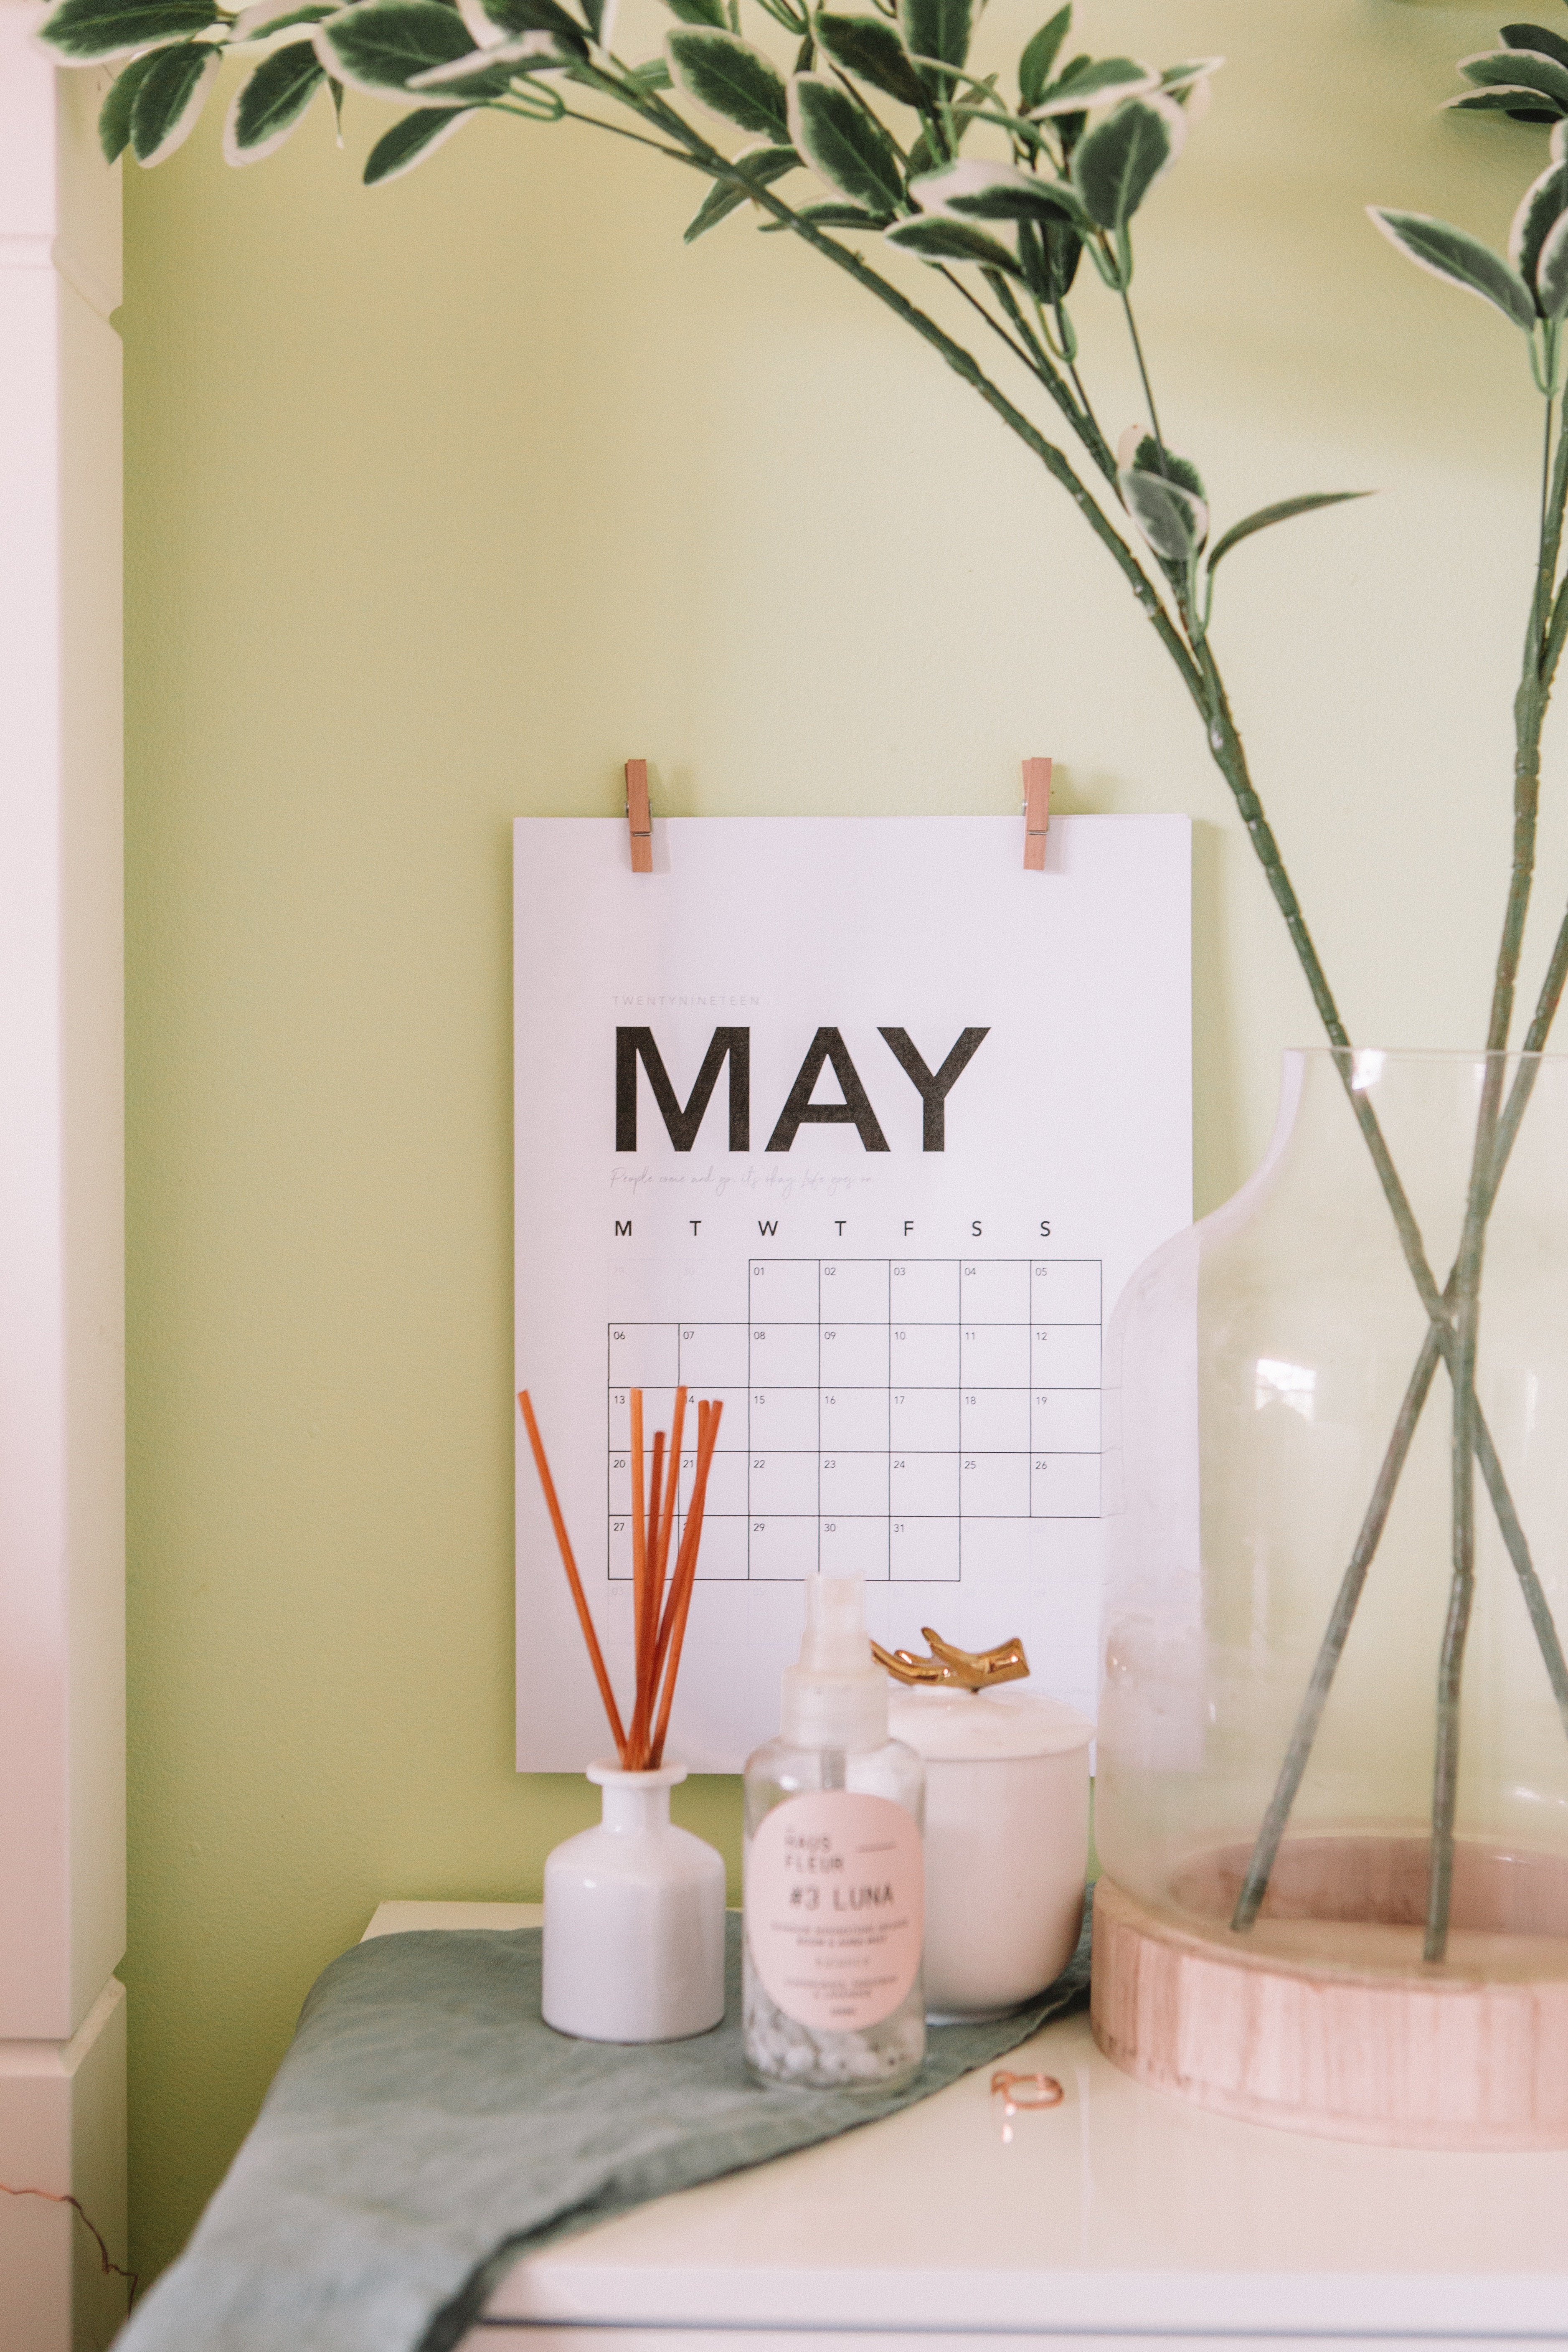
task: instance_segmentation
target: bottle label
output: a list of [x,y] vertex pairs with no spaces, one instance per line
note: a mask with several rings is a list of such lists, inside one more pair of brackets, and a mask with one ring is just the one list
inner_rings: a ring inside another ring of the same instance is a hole
[[908,1995],[920,1968],[923,1934],[923,1853],[920,1830],[905,1808],[886,1798],[839,1790],[795,1796],[772,1808],[751,1841],[746,1867],[745,1930],[752,1959],[771,1999],[783,2012],[810,2029],[855,2032],[875,2025],[897,2010]]

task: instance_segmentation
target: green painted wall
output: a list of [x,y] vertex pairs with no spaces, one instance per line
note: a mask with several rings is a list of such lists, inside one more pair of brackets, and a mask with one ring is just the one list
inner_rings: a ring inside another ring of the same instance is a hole
[[[1197,818],[1198,1184],[1205,1207],[1232,1189],[1267,1137],[1279,1045],[1312,1036],[1310,1005],[1191,716],[1123,589],[1042,478],[931,356],[808,254],[736,223],[689,253],[679,239],[696,194],[669,166],[584,132],[481,122],[405,184],[364,194],[357,161],[386,117],[356,102],[341,156],[321,115],[271,164],[226,172],[213,116],[169,165],[127,184],[132,1907],[133,2259],[148,2272],[175,2252],[254,2113],[310,1979],[387,1895],[536,1896],[544,1852],[591,1813],[584,1787],[511,1772],[509,819],[614,810],[621,760],[646,751],[664,812],[1005,810],[1022,753],[1051,750],[1068,809],[1189,809]],[[1491,40],[1495,14],[1400,0],[1089,0],[1089,37],[1161,58],[1226,51],[1213,114],[1149,214],[1138,286],[1170,436],[1205,465],[1222,518],[1300,488],[1379,486],[1386,495],[1237,554],[1219,628],[1258,773],[1355,1033],[1385,1044],[1467,1043],[1479,1034],[1508,845],[1508,711],[1531,520],[1537,412],[1508,328],[1396,262],[1362,217],[1370,198],[1447,213],[1498,237],[1542,150],[1540,135],[1436,117],[1456,57]],[[1113,433],[1139,412],[1114,318],[1097,305],[1087,351]],[[689,1789],[680,1813],[736,1855],[731,1784]],[[985,44],[999,57],[1030,26],[1021,0],[994,0]],[[1568,870],[1553,818],[1542,888],[1560,907]],[[911,264],[906,280],[955,322],[957,304]]]

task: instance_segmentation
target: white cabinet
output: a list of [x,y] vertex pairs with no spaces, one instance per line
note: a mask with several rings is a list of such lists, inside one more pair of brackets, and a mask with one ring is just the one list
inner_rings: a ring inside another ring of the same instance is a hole
[[[497,2291],[460,2352],[978,2352],[1006,2338],[1063,2352],[1205,2344],[1237,2351],[1279,2342],[1417,2347],[1568,2341],[1568,2153],[1491,2157],[1384,2150],[1234,2123],[1131,2081],[1100,2055],[1082,2014],[1051,2025],[997,2065],[1055,2074],[1067,2095],[1057,2108],[1006,2117],[986,2067],[896,2116],[769,2164],[645,2206],[522,2259]],[[377,1927],[458,1924],[468,1906],[384,1906]],[[521,1925],[538,1911],[487,1906],[472,1925]]]

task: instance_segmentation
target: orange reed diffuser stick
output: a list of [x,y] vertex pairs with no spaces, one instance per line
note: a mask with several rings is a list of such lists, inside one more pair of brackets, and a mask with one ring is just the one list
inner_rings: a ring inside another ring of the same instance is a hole
[[654,1435],[650,1491],[645,1494],[644,1402],[640,1388],[630,1391],[634,1643],[636,1685],[629,1730],[622,1723],[569,1540],[529,1394],[520,1391],[519,1399],[544,1496],[623,1770],[656,1769],[661,1760],[700,1546],[706,1488],[721,1406],[698,1403],[698,1451],[691,1498],[673,1576],[667,1576],[678,1496],[680,1444],[689,1391],[679,1388],[668,1445],[662,1431]]
[[521,1391],[519,1399],[540,1480],[599,1689],[623,1769],[626,1761],[626,1738],[578,1573],[544,1449],[528,1392]]
[[646,1595],[647,1540],[645,1517],[643,1399],[641,1389],[635,1388],[630,1391],[630,1441],[632,1492],[632,1533],[634,1599],[634,1625],[640,1623]]
[[664,1478],[660,1486],[660,1462],[665,1440],[661,1432],[655,1438],[653,1482],[647,1517],[643,1588],[640,1597],[634,1593],[636,1693],[628,1736],[628,1750],[634,1756],[646,1757],[657,1689],[656,1653],[667,1564],[676,1507],[680,1434],[684,1423],[687,1391],[684,1386],[677,1390],[669,1450],[664,1460]]
[[655,1663],[654,1678],[656,1682],[668,1647],[668,1667],[649,1758],[653,1769],[660,1766],[694,1583],[705,1503],[706,1488],[722,1408],[721,1404],[699,1405],[699,1450],[691,1503],[674,1581],[671,1587],[668,1625]]

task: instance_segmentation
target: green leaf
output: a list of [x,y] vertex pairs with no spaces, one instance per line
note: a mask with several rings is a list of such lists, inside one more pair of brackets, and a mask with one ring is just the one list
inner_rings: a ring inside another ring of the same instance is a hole
[[1028,111],[1033,116],[1051,116],[1084,110],[1124,98],[1157,89],[1159,76],[1137,61],[1121,57],[1100,60],[1080,58],[1074,59],[1053,84],[1047,87]]
[[163,51],[154,50],[126,63],[112,82],[99,114],[98,130],[100,147],[107,162],[111,164],[130,143],[132,108],[139,85]]
[[1071,0],[1032,37],[1020,55],[1018,71],[1021,107],[1026,114],[1038,105],[1048,84],[1050,73],[1071,23]]
[[1533,296],[1511,267],[1468,232],[1426,216],[1380,207],[1368,207],[1369,216],[1392,243],[1422,268],[1490,302],[1521,329],[1532,331],[1537,314]]
[[1524,24],[1512,24],[1500,27],[1500,37],[1508,47],[1539,54],[1552,58],[1568,69],[1568,41],[1542,26]]
[[1165,68],[1160,74],[1158,87],[1166,94],[1180,97],[1199,81],[1205,80],[1215,72],[1222,68],[1226,61],[1223,56],[1211,56],[1206,58],[1185,61]]
[[1498,51],[1480,53],[1460,60],[1458,68],[1464,79],[1479,87],[1497,86],[1528,89],[1551,99],[1558,107],[1568,107],[1568,68],[1550,56],[1506,47]]
[[[717,181],[684,233],[684,243],[690,244],[750,200],[746,191],[732,181]],[[800,159],[792,147],[761,146],[745,151],[733,161],[745,168],[748,177],[765,186],[799,166]]]
[[722,0],[665,0],[671,14],[683,23],[694,26],[707,26],[728,30],[728,22]]
[[1500,111],[1507,113],[1511,120],[1535,121],[1556,121],[1563,119],[1563,110],[1551,106],[1535,92],[1522,89],[1492,88],[1482,90],[1473,90],[1443,101],[1440,110]]
[[1528,288],[1535,287],[1537,260],[1547,236],[1558,218],[1568,209],[1568,163],[1553,163],[1528,188],[1511,224],[1507,249],[1508,257]]
[[139,163],[151,169],[176,149],[195,127],[208,89],[222,61],[222,49],[208,44],[191,43],[161,50],[148,72],[139,80],[130,109],[130,145]]
[[460,16],[439,0],[359,0],[320,26],[315,37],[316,52],[328,71],[346,84],[374,95],[403,94],[415,75],[473,54],[473,40]]
[[1149,545],[1167,563],[1184,565],[1201,550],[1209,527],[1206,503],[1173,482],[1136,467],[1119,468],[1118,480],[1131,518]]
[[962,68],[967,60],[973,26],[973,0],[899,0],[899,20],[906,49],[914,58]]
[[1181,152],[1185,131],[1185,119],[1178,103],[1165,97],[1149,96],[1126,100],[1087,133],[1073,153],[1072,178],[1090,219],[1108,232],[1120,233],[1138,209],[1154,182]]
[[38,37],[74,64],[112,60],[156,43],[182,41],[215,24],[219,15],[216,0],[61,0],[38,27]]
[[1307,494],[1271,504],[1232,526],[1220,539],[1207,559],[1206,569],[1211,574],[1226,553],[1255,533],[1299,515],[1369,496],[1368,492]]
[[804,73],[792,78],[789,97],[789,124],[794,145],[823,177],[850,202],[887,215],[897,208],[904,199],[903,179],[897,153],[885,131],[848,92],[822,77]]
[[[377,142],[366,161],[363,183],[368,186],[385,184],[414,169],[480,110],[423,109],[405,116]],[[375,5],[375,0],[363,0],[365,5]]]
[[[869,212],[864,207],[828,199],[796,206],[797,218],[819,229],[859,230],[879,233],[890,225],[891,216],[885,213],[879,215]],[[788,233],[790,225],[777,220],[767,220],[759,224],[760,234],[773,235]]]
[[410,76],[406,87],[409,92],[427,97],[431,104],[471,106],[487,104],[510,93],[519,78],[571,66],[577,53],[563,49],[555,34],[531,31],[486,47],[467,52],[458,58]]
[[920,109],[928,102],[929,91],[912,65],[894,27],[882,16],[821,13],[816,19],[816,32],[822,47],[840,67],[907,105]]
[[1131,469],[1149,474],[1175,485],[1200,500],[1206,498],[1205,488],[1197,468],[1192,462],[1162,446],[1152,434],[1137,437],[1134,428],[1130,459],[1123,460]]
[[661,58],[650,60],[630,71],[627,78],[648,91],[659,91],[671,87],[671,79],[666,60]]
[[717,28],[695,27],[674,31],[667,37],[666,48],[674,81],[688,96],[742,129],[779,143],[788,143],[790,136],[785,83],[767,57],[743,39]]
[[1024,275],[1016,258],[1003,244],[978,227],[943,215],[925,215],[900,221],[884,233],[888,241],[915,253],[931,264],[945,261],[969,263],[1019,278]]
[[263,159],[280,146],[301,119],[326,77],[310,40],[281,47],[266,57],[237,92],[226,122],[223,143],[226,161],[240,167]]
[[313,26],[338,13],[343,0],[297,0],[294,5],[288,0],[256,0],[256,4],[242,10],[235,20],[230,46],[258,44],[297,26]]
[[920,175],[910,183],[910,193],[923,210],[940,209],[979,220],[1004,221],[1029,220],[1084,228],[1089,222],[1076,190],[1068,184],[1006,165],[963,160],[937,172]]
[[1535,283],[1538,304],[1543,317],[1556,324],[1568,315],[1568,212],[1559,217],[1542,243],[1536,265]]
[[483,13],[497,27],[514,37],[531,32],[546,32],[554,36],[563,47],[578,55],[586,55],[587,46],[584,27],[557,0],[484,0]]
[[1055,305],[1062,303],[1070,290],[1082,255],[1082,239],[1074,230],[1042,223],[1020,223],[1018,230],[1019,257],[1028,286],[1039,300]]
[[857,205],[828,201],[816,201],[797,207],[799,217],[818,227],[883,229],[889,224],[887,213],[877,214]]

